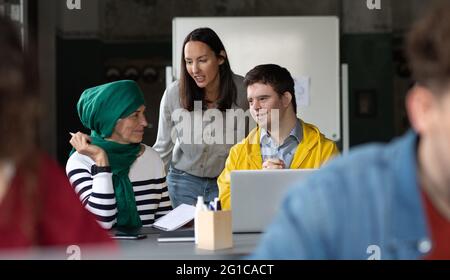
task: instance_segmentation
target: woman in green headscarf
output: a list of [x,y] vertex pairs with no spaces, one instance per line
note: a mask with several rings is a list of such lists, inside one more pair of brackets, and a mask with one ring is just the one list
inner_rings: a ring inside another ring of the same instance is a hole
[[77,105],[78,114],[83,125],[92,131],[89,136],[80,132],[73,133],[70,142],[74,149],[66,165],[66,171],[71,183],[83,204],[93,213],[104,228],[110,228],[116,225],[121,227],[134,228],[153,224],[154,220],[171,210],[171,205],[167,190],[164,166],[159,155],[150,147],[142,143],[144,130],[148,125],[145,116],[145,107],[143,95],[139,87],[133,80],[123,80],[102,85],[85,90],[82,94]]

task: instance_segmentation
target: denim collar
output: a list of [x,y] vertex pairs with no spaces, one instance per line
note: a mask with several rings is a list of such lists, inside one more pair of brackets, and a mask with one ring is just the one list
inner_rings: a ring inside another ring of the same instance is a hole
[[409,248],[412,252],[416,252],[419,258],[421,254],[419,247],[423,242],[428,240],[428,232],[425,211],[422,201],[422,196],[420,187],[418,183],[417,160],[417,144],[419,140],[419,136],[413,131],[409,131],[406,135],[396,142],[388,152],[387,156],[392,158],[394,175],[397,180],[393,189],[392,201],[390,203],[390,212],[392,215],[391,233],[395,240],[389,245],[394,249],[395,247],[402,248]]

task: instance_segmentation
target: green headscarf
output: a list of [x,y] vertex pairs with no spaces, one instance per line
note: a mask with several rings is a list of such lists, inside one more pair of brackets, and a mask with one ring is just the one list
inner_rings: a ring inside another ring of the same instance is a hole
[[96,145],[102,148],[108,156],[113,175],[113,183],[117,206],[117,225],[121,227],[135,228],[143,226],[142,225],[137,209],[133,188],[128,176],[131,164],[135,161],[140,150],[140,143],[136,144],[120,144],[116,142],[104,140],[112,135],[117,122],[121,118],[126,118],[134,112],[145,103],[143,94],[136,82],[129,80],[122,80],[87,89],[82,94],[77,104],[78,114],[83,125],[91,131],[92,144]]

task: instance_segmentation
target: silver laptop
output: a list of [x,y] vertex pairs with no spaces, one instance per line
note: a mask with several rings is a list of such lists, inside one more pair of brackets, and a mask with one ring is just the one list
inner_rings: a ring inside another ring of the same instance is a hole
[[281,205],[281,201],[288,188],[296,185],[317,169],[285,169],[281,170],[240,170],[231,172],[231,199],[233,232],[239,233],[248,232],[263,232],[270,223]]

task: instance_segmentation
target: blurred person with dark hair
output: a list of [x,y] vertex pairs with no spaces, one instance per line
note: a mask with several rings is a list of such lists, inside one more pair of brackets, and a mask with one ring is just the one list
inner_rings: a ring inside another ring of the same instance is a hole
[[93,215],[81,207],[77,198],[73,192],[65,174],[55,162],[42,152],[37,144],[37,129],[39,121],[39,109],[38,84],[35,63],[22,49],[18,33],[12,22],[0,16],[0,133],[1,137],[0,142],[0,249],[9,249],[28,248],[36,246],[59,246],[75,244],[113,244],[107,233],[97,223]]
[[244,140],[232,147],[224,168],[218,179],[220,201],[224,209],[231,209],[230,192],[230,177],[232,171],[237,170],[282,169],[306,169],[319,168],[330,159],[339,153],[336,144],[331,140],[326,138],[316,126],[305,122],[297,117],[297,108],[294,85],[294,80],[286,68],[273,64],[263,64],[255,67],[246,74],[244,84],[247,88],[247,98],[249,103],[251,115],[259,126],[252,130]]
[[[197,28],[187,35],[183,44],[180,71],[180,80],[174,82],[168,86],[161,101],[157,140],[153,147],[160,155],[163,160],[168,171],[167,180],[171,199],[174,207],[182,203],[194,205],[198,196],[203,196],[206,202],[213,200],[218,194],[217,177],[224,167],[225,161],[231,147],[245,136],[245,128],[240,134],[239,127],[231,128],[227,127],[213,132],[223,139],[223,143],[207,143],[204,139],[204,133],[212,123],[201,119],[200,122],[194,123],[198,115],[215,110],[225,119],[229,109],[246,111],[248,106],[242,77],[234,74],[231,68],[228,56],[224,46],[218,35],[211,28]],[[179,121],[174,113],[184,110],[183,122]],[[232,143],[224,140],[231,137]],[[185,118],[190,120],[184,126]],[[195,125],[201,127],[201,129],[194,129]],[[248,121],[237,120],[243,123]]]
[[407,38],[407,53],[411,70],[416,83],[406,98],[406,106],[412,130],[389,144],[371,144],[352,150],[348,155],[335,160],[289,192],[284,199],[282,208],[262,239],[253,257],[259,259],[450,259],[450,70],[450,2],[444,0],[413,26]]

